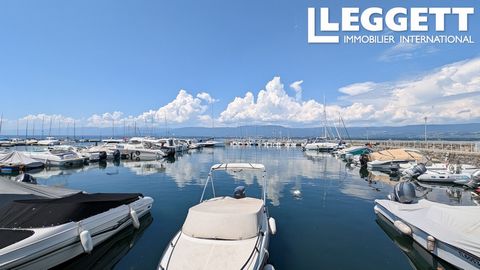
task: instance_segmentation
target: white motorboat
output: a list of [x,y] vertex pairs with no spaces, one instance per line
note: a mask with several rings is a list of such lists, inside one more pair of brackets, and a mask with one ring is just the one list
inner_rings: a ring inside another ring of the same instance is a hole
[[471,179],[472,173],[475,171],[470,171],[462,173],[451,173],[448,171],[439,171],[427,170],[426,172],[419,176],[417,178],[418,181],[427,182],[448,183],[463,184],[467,184]]
[[115,141],[116,142],[107,142],[101,145],[98,145],[92,146],[83,151],[83,153],[94,154],[92,155],[97,155],[99,156],[99,160],[113,160],[120,159],[121,153],[121,147],[119,147],[121,144]]
[[413,238],[413,240],[429,252],[434,255],[461,269],[476,269],[480,268],[480,225],[480,208],[477,206],[452,206],[421,199],[417,203],[405,204],[396,201],[386,200],[376,200],[374,210],[376,214],[384,217],[405,235]]
[[375,160],[367,163],[367,167],[369,170],[382,171],[398,171],[403,166],[407,167],[411,167],[417,164],[415,161],[409,160]]
[[[173,238],[162,255],[158,268],[162,270],[187,269],[208,269],[212,270],[219,269],[273,269],[272,265],[267,265],[269,236],[276,232],[275,219],[269,218],[266,203],[266,189],[265,168],[263,164],[240,163],[225,163],[212,166],[201,196],[200,203],[190,208],[185,221],[181,229]],[[213,172],[221,170],[234,173],[245,171],[258,171],[263,173],[263,190],[261,199],[246,197],[244,187],[236,187],[234,197],[227,196],[223,197],[215,197],[215,190],[213,186]],[[214,198],[204,200],[205,190],[211,181]]]
[[172,138],[164,139],[166,138],[162,139],[159,139],[158,141],[158,145],[160,145],[162,149],[163,148],[170,149],[170,153],[182,153],[188,150],[188,145],[185,143],[180,142],[180,140]]
[[309,142],[304,145],[303,148],[304,151],[313,151],[326,152],[330,152],[334,150],[339,145],[336,143],[329,142],[322,138],[318,139],[318,138],[312,142]]
[[217,141],[213,139],[209,139],[205,141],[198,141],[200,142],[196,143],[202,147],[224,147],[225,145],[225,143],[220,141]]
[[145,142],[137,143],[120,144],[116,147],[122,152],[120,153],[128,159],[139,161],[142,160],[158,160],[168,156],[169,152],[164,151],[161,147],[149,142],[143,141]]
[[0,265],[0,269],[48,269],[82,254],[91,252],[98,245],[132,224],[137,229],[140,225],[139,218],[148,213],[154,200],[136,193],[126,194],[114,194],[102,193],[90,194],[77,191],[52,187],[40,186],[3,179],[0,179],[0,202],[0,217]]
[[425,164],[427,161],[426,157],[420,152],[414,149],[389,149],[387,150],[379,151],[368,154],[368,160],[367,167],[371,170],[389,171],[390,170],[400,170],[404,169],[409,168],[417,164],[421,163]]
[[37,141],[37,145],[42,146],[48,146],[59,145],[60,143],[61,142],[53,137],[47,137],[43,140],[39,140]]
[[25,155],[33,159],[41,162],[45,164],[45,166],[57,166],[62,167],[79,166],[85,164],[86,158],[81,156],[76,153],[72,151],[59,150],[53,149],[46,149],[48,150],[38,151],[24,152]]

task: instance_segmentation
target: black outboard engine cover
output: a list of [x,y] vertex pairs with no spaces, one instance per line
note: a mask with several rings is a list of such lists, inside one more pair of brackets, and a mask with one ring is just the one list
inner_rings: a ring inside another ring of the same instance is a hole
[[107,153],[105,151],[101,151],[100,153],[99,151],[99,160],[106,160],[107,158]]
[[424,164],[420,163],[421,164],[414,165],[413,167],[403,171],[403,174],[404,176],[413,178],[418,177],[423,174],[427,171],[426,167]]
[[245,187],[243,186],[239,186],[235,188],[234,193],[234,198],[237,199],[245,198],[246,196],[245,191]]
[[25,174],[27,173],[20,175],[17,179],[18,182],[21,182],[33,184],[37,184],[36,178],[35,178],[29,174]]
[[361,167],[366,167],[369,160],[369,159],[368,155],[364,154],[362,154],[360,158],[360,161]]
[[390,200],[396,201],[402,203],[407,203],[405,204],[411,203],[415,200],[416,196],[415,189],[415,185],[409,182],[400,182],[394,186],[394,191],[389,196]]

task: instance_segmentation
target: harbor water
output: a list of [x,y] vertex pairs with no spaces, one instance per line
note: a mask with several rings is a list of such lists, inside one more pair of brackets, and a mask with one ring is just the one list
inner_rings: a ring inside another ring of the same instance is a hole
[[[151,215],[144,218],[142,227],[137,231],[130,228],[105,243],[91,254],[82,256],[58,267],[72,269],[155,269],[164,250],[175,233],[181,228],[189,207],[198,203],[210,168],[214,163],[237,162],[263,163],[267,170],[267,197],[269,214],[276,219],[277,234],[271,237],[269,249],[269,261],[277,269],[391,269],[436,269],[437,263],[448,269],[449,265],[423,253],[412,242],[397,235],[376,217],[373,208],[375,199],[383,199],[391,192],[395,181],[391,181],[387,175],[373,174],[348,165],[329,154],[303,152],[297,148],[230,147],[206,148],[181,155],[174,160],[112,163],[101,164],[95,163],[76,169],[49,169],[34,174],[39,184],[72,188],[91,192],[139,192],[154,199]],[[263,185],[260,177],[240,179],[227,174],[214,179],[217,193],[231,195],[235,186],[246,186],[247,196],[258,196]],[[473,204],[469,194],[460,189],[453,190],[447,187],[426,187],[423,195],[430,200],[452,204]]]

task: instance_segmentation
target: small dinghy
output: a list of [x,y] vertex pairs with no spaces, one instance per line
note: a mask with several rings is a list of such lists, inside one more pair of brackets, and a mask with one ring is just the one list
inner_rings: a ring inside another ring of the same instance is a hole
[[[275,234],[276,230],[275,219],[269,218],[266,203],[266,192],[265,167],[261,164],[239,163],[230,163],[226,164],[217,164],[212,166],[204,187],[200,203],[190,208],[186,219],[180,231],[176,234],[168,245],[161,258],[158,269],[162,270],[189,269],[207,269],[212,270],[219,269],[253,269],[257,270],[266,269],[274,269],[273,266],[267,264],[269,238],[270,234]],[[221,170],[235,173],[242,171],[259,171],[263,173],[262,198],[258,199],[245,196],[245,187],[236,187],[233,197],[215,197],[215,190],[213,186],[213,172]],[[205,189],[211,181],[214,198],[204,200]]]
[[153,199],[136,193],[126,194],[120,194],[100,193],[90,194],[79,191],[17,182],[5,179],[0,179],[0,269],[48,269],[84,253],[89,253],[98,245],[132,224],[136,229],[140,227],[139,219],[150,211]]
[[395,192],[389,197],[395,200],[376,200],[374,210],[377,215],[381,215],[391,222],[397,229],[405,235],[410,237],[421,246],[432,254],[462,269],[476,269],[480,268],[480,210],[479,206],[452,206],[429,201],[422,199],[414,203],[411,195],[414,190],[413,184],[409,183],[401,183],[395,187]]

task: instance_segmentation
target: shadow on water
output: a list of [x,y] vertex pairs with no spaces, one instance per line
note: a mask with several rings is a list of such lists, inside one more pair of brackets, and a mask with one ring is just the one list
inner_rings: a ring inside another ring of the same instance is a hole
[[376,223],[387,235],[400,249],[407,257],[413,269],[424,270],[459,270],[456,267],[435,256],[430,253],[417,243],[410,237],[405,236],[398,232],[391,222],[390,223],[387,219],[380,215],[377,215]]
[[149,212],[148,214],[141,218],[140,221],[141,227],[137,230],[131,225],[116,234],[111,238],[94,248],[90,254],[84,254],[61,264],[52,269],[58,270],[61,269],[77,269],[81,270],[88,269],[113,269],[118,262],[134,247],[137,241],[143,234],[146,228],[153,222],[153,218]]

